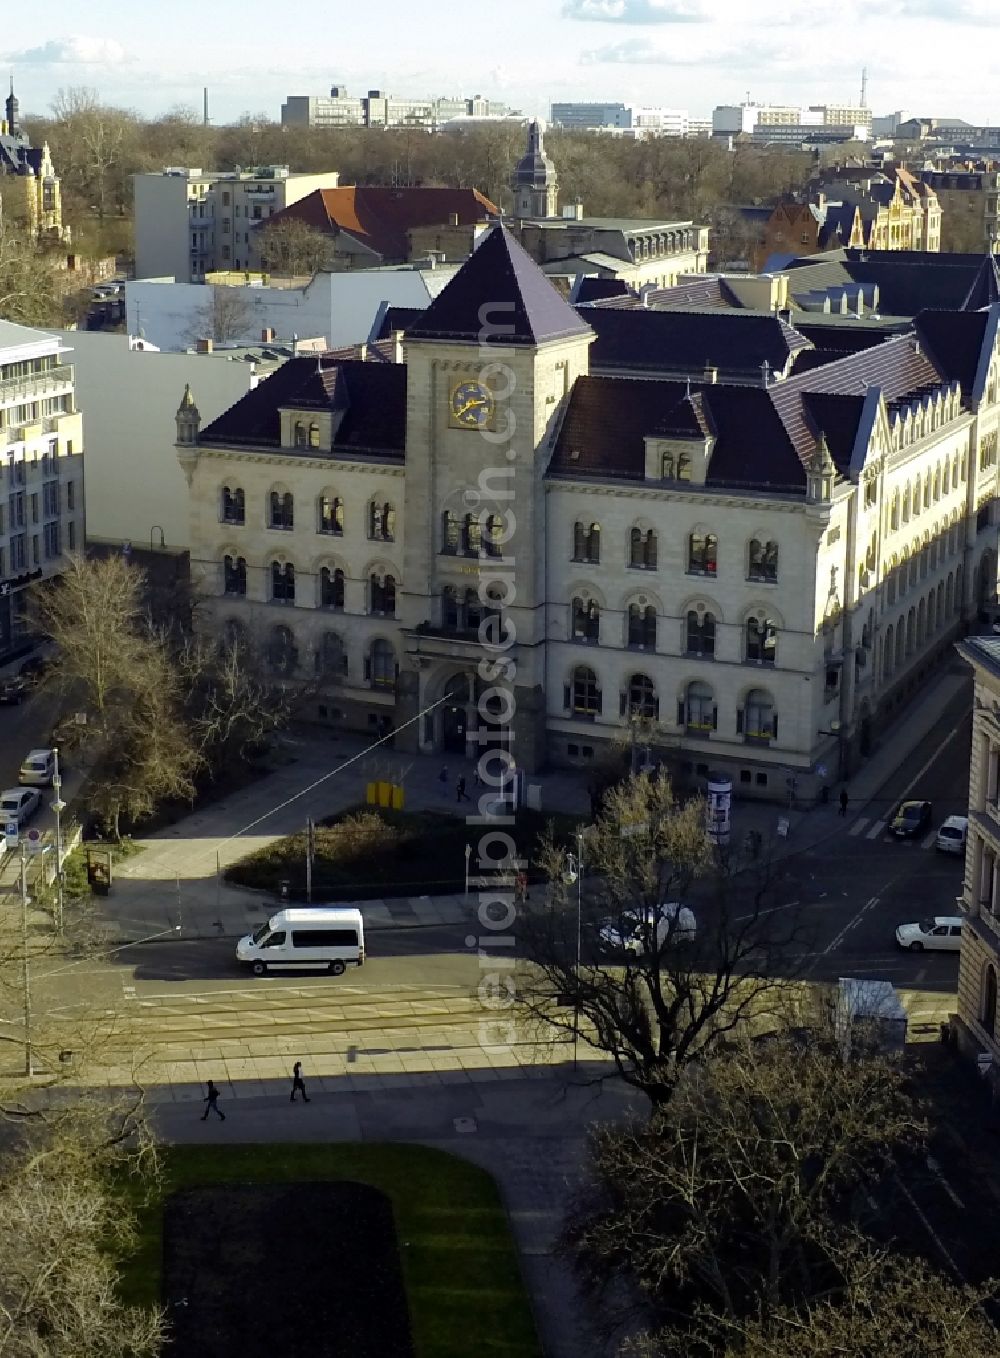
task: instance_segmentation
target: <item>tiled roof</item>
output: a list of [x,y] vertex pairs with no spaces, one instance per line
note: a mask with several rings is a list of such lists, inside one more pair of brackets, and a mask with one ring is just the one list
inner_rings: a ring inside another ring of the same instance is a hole
[[268,224],[289,219],[297,220],[325,233],[345,231],[385,260],[399,261],[407,259],[407,231],[414,228],[446,225],[452,215],[457,215],[461,226],[499,219],[499,210],[476,189],[372,186],[355,185],[314,191],[268,219]]
[[810,343],[777,316],[714,310],[702,311],[596,308],[589,309],[586,316],[597,337],[591,351],[591,367],[606,370],[615,368],[667,373],[688,372],[700,376],[708,366],[717,368],[720,373],[749,375],[759,382],[764,361],[773,372],[785,372],[790,356]]
[[914,316],[923,309],[960,310],[982,266],[982,255],[953,255],[918,252],[865,251],[849,249],[820,256],[798,258],[788,264],[790,293],[795,297],[854,285],[878,289],[878,308],[882,315]]
[[[321,409],[343,411],[334,440],[334,452],[369,451],[402,459],[405,446],[406,408],[406,369],[404,365],[370,364],[354,360],[336,361],[310,356],[290,360],[199,433],[199,443],[280,447],[280,412],[282,408]],[[307,455],[317,456],[317,449],[306,449]]]
[[589,305],[604,307],[647,307],[651,309],[677,310],[686,309],[741,309],[742,305],[728,286],[722,276],[715,274],[703,274],[682,281],[671,287],[662,289],[643,288],[644,301],[632,289],[622,296],[596,300]]
[[590,334],[590,328],[558,292],[516,240],[501,226],[494,227],[481,241],[461,269],[408,330],[407,338],[470,341],[488,340],[495,344],[530,344]]
[[[814,319],[807,316],[796,316],[795,329],[820,351],[825,349],[836,351],[838,357],[872,347],[883,342],[891,332],[889,327],[879,322],[871,322],[856,317],[821,317]],[[895,321],[894,325],[899,331],[907,326],[906,321]]]
[[622,378],[587,377],[576,380],[548,472],[585,479],[645,481],[645,437],[659,437],[698,440],[709,434],[715,437],[707,484],[716,487],[794,491],[805,486],[802,466],[763,388],[716,385],[694,386],[686,383]]

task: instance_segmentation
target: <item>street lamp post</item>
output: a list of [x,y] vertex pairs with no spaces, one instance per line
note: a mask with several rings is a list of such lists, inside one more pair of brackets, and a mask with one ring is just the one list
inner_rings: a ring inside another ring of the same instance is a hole
[[22,938],[24,1037],[25,1076],[30,1077],[34,1075],[31,1036],[31,1008],[28,917],[27,864],[26,847],[22,839],[20,843],[20,886]]
[[55,800],[50,804],[55,814],[57,911],[56,918],[57,933],[61,936],[64,928],[64,895],[63,858],[61,824],[61,815],[67,805],[62,801],[60,793],[62,779],[59,770],[59,753],[57,747],[53,750],[54,762],[54,770],[52,784]]
[[583,832],[578,830],[576,837],[577,849],[576,855],[568,854],[568,870],[565,879],[571,884],[575,880],[577,890],[576,933],[574,979],[575,983],[574,1004],[573,1056],[573,1068],[575,1074],[578,1068],[578,1049],[580,1012],[579,993],[579,978],[581,963],[582,923],[582,896],[584,869],[583,848]]

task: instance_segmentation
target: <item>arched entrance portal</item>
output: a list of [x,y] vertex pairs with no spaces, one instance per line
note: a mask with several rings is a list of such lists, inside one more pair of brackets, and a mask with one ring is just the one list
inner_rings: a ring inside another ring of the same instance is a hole
[[446,701],[442,706],[442,726],[441,747],[443,752],[464,756],[466,752],[468,731],[470,718],[470,682],[471,676],[461,673],[453,676],[446,685],[444,695]]

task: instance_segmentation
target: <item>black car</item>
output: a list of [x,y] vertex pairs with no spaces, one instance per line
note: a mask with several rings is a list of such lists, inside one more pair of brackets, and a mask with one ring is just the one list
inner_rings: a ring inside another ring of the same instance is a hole
[[932,809],[930,801],[908,800],[900,804],[889,826],[891,832],[899,838],[911,838],[920,836],[930,828],[932,817]]
[[29,694],[30,686],[26,678],[21,675],[17,675],[0,680],[0,704],[15,705],[20,704]]

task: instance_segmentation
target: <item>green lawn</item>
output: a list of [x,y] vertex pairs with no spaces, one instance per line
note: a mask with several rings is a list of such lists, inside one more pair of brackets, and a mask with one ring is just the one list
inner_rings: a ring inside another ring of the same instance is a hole
[[[425,1147],[388,1144],[299,1145],[276,1144],[245,1146],[172,1146],[163,1149],[164,1177],[154,1202],[139,1209],[140,1237],[134,1254],[123,1265],[122,1294],[128,1303],[151,1306],[161,1301],[162,1200],[175,1190],[208,1184],[336,1180],[347,1179],[367,1183],[385,1193],[393,1204],[417,1358],[466,1358],[470,1353],[495,1358],[542,1358],[507,1219],[495,1183],[484,1171],[456,1157]],[[251,1289],[263,1280],[249,1279]]]
[[[312,900],[381,898],[394,895],[445,894],[464,890],[465,848],[470,843],[474,852],[483,828],[466,826],[464,817],[437,811],[403,812],[358,805],[317,825]],[[292,899],[305,899],[305,834],[300,832],[270,844],[230,866],[225,875],[233,884],[277,892],[283,881],[288,881]],[[552,817],[526,809],[519,811],[512,831],[519,853],[530,861],[548,822],[552,820],[557,836],[571,836],[580,818],[557,814]],[[348,833],[359,817],[363,826],[381,823],[382,834]]]

